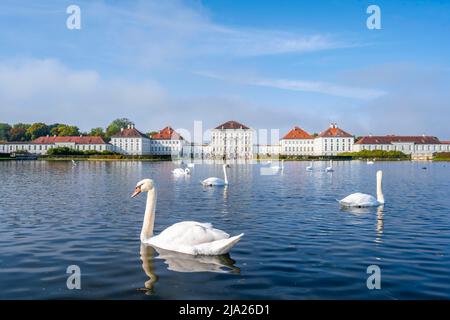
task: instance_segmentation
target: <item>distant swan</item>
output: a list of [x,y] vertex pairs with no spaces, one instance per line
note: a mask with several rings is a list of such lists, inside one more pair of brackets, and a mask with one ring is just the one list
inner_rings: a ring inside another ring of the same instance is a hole
[[338,201],[342,206],[351,207],[367,207],[383,205],[385,202],[384,197],[382,191],[382,171],[380,170],[376,172],[377,190],[377,198],[367,194],[359,193],[355,193],[348,196],[343,199]]
[[330,164],[329,167],[328,167],[324,170],[327,172],[334,172],[334,170],[332,164],[332,160],[330,160]]
[[309,166],[306,167],[307,172],[308,171],[312,171],[313,169],[313,162],[311,161]]
[[195,166],[195,164],[194,163],[191,163],[187,164],[187,167],[190,168],[194,168]]
[[144,179],[137,183],[135,190],[131,196],[133,198],[143,192],[147,192],[147,200],[143,224],[140,237],[142,243],[151,245],[158,248],[194,255],[219,255],[228,253],[231,249],[241,238],[243,234],[231,237],[225,232],[221,230],[213,228],[210,223],[201,223],[193,221],[185,221],[177,223],[163,230],[159,235],[153,236],[155,214],[157,195],[153,180],[149,179]]
[[204,186],[221,186],[228,185],[228,182],[226,169],[229,168],[230,168],[230,166],[224,163],[223,168],[224,179],[219,178],[215,177],[211,177],[206,179],[201,182]]
[[172,171],[172,173],[176,176],[185,175],[189,175],[190,173],[190,169],[188,168],[183,169],[181,168],[177,168]]
[[367,165],[373,165],[374,163],[374,161],[368,160],[367,161]]

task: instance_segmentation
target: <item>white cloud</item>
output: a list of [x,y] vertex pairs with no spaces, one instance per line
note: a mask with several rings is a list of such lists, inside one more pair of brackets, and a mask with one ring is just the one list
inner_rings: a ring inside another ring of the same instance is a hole
[[226,76],[208,72],[196,72],[196,74],[220,80],[228,81],[241,84],[276,88],[285,90],[309,92],[324,94],[335,96],[367,100],[375,99],[385,95],[388,92],[377,89],[363,88],[355,86],[348,86],[318,81],[300,80],[276,79],[271,79],[256,77],[246,77],[241,75],[237,76]]

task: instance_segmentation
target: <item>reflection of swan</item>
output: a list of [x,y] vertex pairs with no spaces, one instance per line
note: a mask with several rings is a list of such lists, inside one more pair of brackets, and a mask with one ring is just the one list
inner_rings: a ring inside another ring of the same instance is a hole
[[153,254],[154,250],[153,247],[149,246],[146,245],[141,243],[140,252],[143,270],[149,278],[150,279],[145,282],[145,288],[148,293],[152,293],[154,284],[158,281],[158,277],[155,273],[154,271],[153,260]]
[[384,205],[382,205],[377,208],[377,227],[376,227],[379,237],[381,237],[381,235],[383,232],[383,225],[384,227],[383,218],[383,213]]
[[204,186],[221,186],[228,185],[228,182],[226,169],[230,167],[229,165],[225,164],[224,163],[223,168],[224,179],[219,178],[215,177],[211,177],[206,179],[201,182]]
[[175,176],[188,175],[190,174],[190,169],[188,168],[183,169],[181,168],[177,168],[172,171],[172,172]]
[[382,191],[382,170],[378,170],[376,175],[377,183],[377,198],[367,194],[359,193],[354,193],[348,196],[341,200],[338,200],[339,203],[344,206],[355,207],[364,207],[377,206],[385,203],[384,198]]
[[73,166],[76,166],[78,164],[72,159],[71,161]]
[[132,197],[136,196],[142,192],[147,192],[147,201],[142,229],[140,237],[142,243],[149,244],[156,247],[168,250],[194,255],[220,255],[229,252],[234,245],[239,241],[243,234],[232,237],[228,234],[221,230],[213,228],[210,223],[201,223],[193,221],[185,221],[177,223],[163,230],[159,235],[153,236],[156,202],[156,189],[151,179],[145,179],[138,182]]
[[334,170],[332,164],[332,160],[330,160],[330,164],[328,168],[327,166],[325,170],[327,172],[333,172]]
[[311,161],[309,166],[306,167],[307,172],[308,171],[312,171],[313,169],[313,162]]
[[285,159],[281,160],[281,166],[278,165],[274,166],[269,167],[274,171],[279,171],[283,172],[284,170],[284,160]]
[[164,259],[168,270],[180,272],[206,272],[229,273],[239,273],[240,269],[234,266],[235,261],[230,258],[229,255],[201,256],[197,255],[197,256],[166,250],[155,247],[155,249],[159,255],[155,259]]

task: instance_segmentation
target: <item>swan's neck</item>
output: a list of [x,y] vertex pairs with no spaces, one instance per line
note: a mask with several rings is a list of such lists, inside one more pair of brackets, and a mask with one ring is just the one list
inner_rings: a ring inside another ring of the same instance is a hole
[[153,187],[148,193],[146,206],[143,224],[140,237],[143,242],[152,237],[153,235],[154,223],[155,215],[156,199],[157,201],[156,189]]
[[382,190],[382,174],[383,173],[379,172],[377,174],[377,200],[380,204],[384,204],[385,203],[384,196]]
[[226,166],[225,165],[223,166],[224,180],[225,184],[228,184],[227,174],[226,170]]

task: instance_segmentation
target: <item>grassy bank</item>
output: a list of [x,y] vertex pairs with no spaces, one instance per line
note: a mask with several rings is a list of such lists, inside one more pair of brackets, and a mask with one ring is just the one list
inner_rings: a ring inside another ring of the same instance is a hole
[[98,154],[96,155],[49,155],[39,156],[38,160],[57,161],[68,161],[72,160],[77,161],[118,161],[122,160],[129,161],[170,161],[172,156],[140,156],[118,155],[117,154],[111,155],[106,155]]
[[348,152],[340,153],[339,156],[345,157],[349,157],[353,160],[372,160],[374,159],[379,161],[388,160],[386,161],[399,160],[411,160],[411,156],[403,153],[399,151],[395,151],[373,150],[363,150],[358,152]]
[[437,154],[433,157],[433,161],[450,161],[450,152],[442,152],[440,153],[435,153]]

